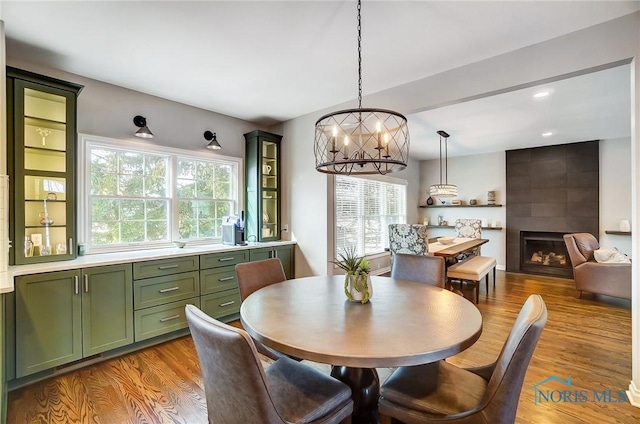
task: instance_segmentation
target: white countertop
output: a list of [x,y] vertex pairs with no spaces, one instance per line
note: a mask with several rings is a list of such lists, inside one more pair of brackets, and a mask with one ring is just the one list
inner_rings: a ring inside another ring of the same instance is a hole
[[14,291],[14,277],[16,276],[67,270],[132,262],[139,262],[148,260],[197,255],[211,253],[279,246],[296,243],[293,241],[280,241],[276,242],[266,242],[262,243],[250,242],[243,246],[235,246],[220,244],[188,246],[184,248],[167,248],[86,255],[72,260],[13,266],[8,267],[7,272],[0,273],[0,294]]

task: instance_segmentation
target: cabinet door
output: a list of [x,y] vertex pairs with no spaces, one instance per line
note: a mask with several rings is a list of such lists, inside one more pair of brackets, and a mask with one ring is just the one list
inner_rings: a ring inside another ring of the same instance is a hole
[[14,241],[13,258],[15,264],[22,264],[75,258],[75,207],[74,203],[76,118],[76,92],[16,78],[12,86],[13,95],[9,105],[13,121],[8,123],[12,128],[12,160],[10,164],[13,186],[12,193],[12,236]]
[[81,301],[79,275],[79,271],[62,271],[56,272],[16,277],[16,377],[21,377],[80,359],[82,355]]
[[248,241],[272,241],[280,239],[281,220],[280,201],[280,143],[283,136],[257,130],[244,134],[246,142],[246,176],[245,180],[247,193],[245,197],[245,207],[246,215],[245,226],[245,236]]
[[275,256],[280,259],[287,279],[291,279],[294,278],[294,259],[293,246],[289,245],[281,246],[274,248],[275,252]]
[[133,295],[132,264],[123,264],[85,269],[82,273],[82,309],[83,355],[85,357],[127,345],[134,342],[133,323]]

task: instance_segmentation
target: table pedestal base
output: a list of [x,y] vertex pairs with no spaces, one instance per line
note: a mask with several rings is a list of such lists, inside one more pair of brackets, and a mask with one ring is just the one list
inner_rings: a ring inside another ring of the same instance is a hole
[[380,391],[380,381],[376,370],[368,368],[355,368],[343,366],[333,366],[331,372],[331,376],[341,381],[349,386],[352,391],[352,398],[354,402],[354,410],[352,416],[352,424],[377,423],[377,415],[378,399]]

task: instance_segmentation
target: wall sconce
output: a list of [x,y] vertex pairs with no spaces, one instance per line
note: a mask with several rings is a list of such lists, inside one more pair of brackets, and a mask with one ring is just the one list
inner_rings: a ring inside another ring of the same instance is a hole
[[138,115],[133,118],[134,123],[139,129],[134,135],[141,138],[154,138],[153,134],[147,126],[146,118],[142,116]]
[[205,130],[204,135],[205,140],[210,141],[206,148],[213,150],[220,150],[221,146],[218,142],[216,137],[216,133],[212,133],[211,131],[206,131]]

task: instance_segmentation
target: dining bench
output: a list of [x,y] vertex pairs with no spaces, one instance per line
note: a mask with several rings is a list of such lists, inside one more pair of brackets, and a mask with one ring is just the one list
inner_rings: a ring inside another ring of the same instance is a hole
[[451,280],[469,281],[474,283],[476,302],[477,304],[479,301],[479,283],[484,277],[486,280],[486,289],[488,294],[489,272],[493,270],[493,285],[495,289],[496,271],[496,259],[492,257],[482,256],[473,256],[465,260],[457,263],[447,268],[447,285],[451,286]]

